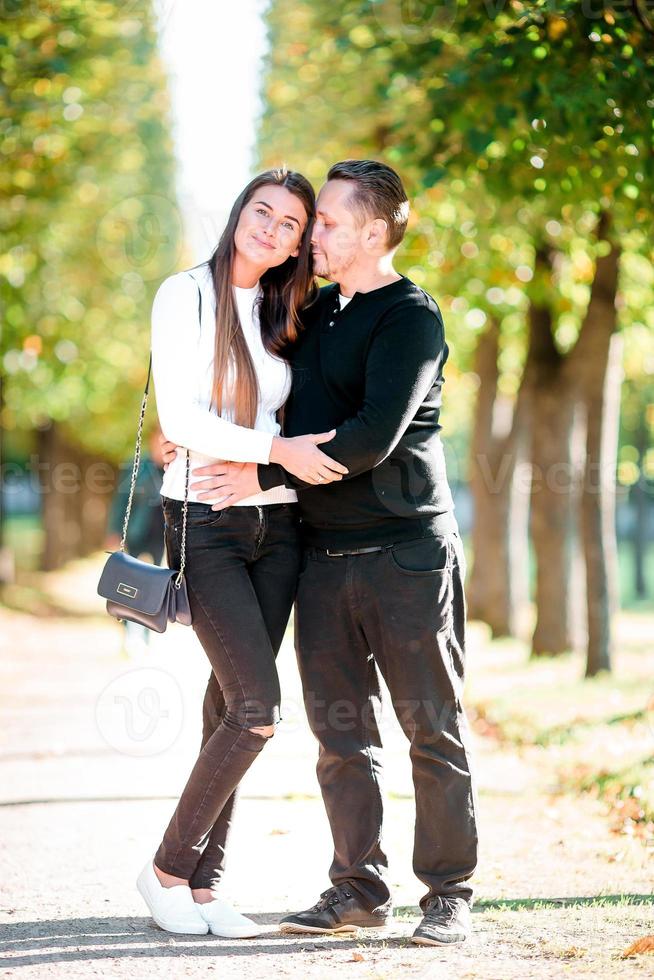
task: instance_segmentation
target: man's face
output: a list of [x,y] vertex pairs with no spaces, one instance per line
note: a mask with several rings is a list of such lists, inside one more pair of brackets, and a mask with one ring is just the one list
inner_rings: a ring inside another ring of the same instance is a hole
[[331,281],[337,281],[363,251],[362,234],[363,229],[357,217],[348,207],[348,201],[353,189],[352,181],[330,180],[322,188],[317,199],[317,214],[312,236],[314,273]]

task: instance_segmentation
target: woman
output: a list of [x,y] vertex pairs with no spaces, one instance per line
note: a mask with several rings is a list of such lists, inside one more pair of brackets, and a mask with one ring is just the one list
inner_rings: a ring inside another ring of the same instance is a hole
[[[257,935],[262,929],[223,901],[216,892],[224,867],[225,845],[239,782],[274,731],[279,718],[280,689],[275,662],[294,600],[299,560],[299,537],[294,492],[278,486],[216,513],[189,488],[186,536],[186,578],[194,629],[213,668],[204,701],[202,748],[161,843],[138,877],[137,885],[158,925],[171,932],[215,934],[232,938]],[[312,483],[339,480],[348,471],[317,448],[335,433],[282,439],[277,415],[290,391],[290,368],[282,354],[298,335],[300,310],[314,295],[309,243],[316,199],[310,184],[302,175],[282,169],[264,172],[248,184],[235,203],[218,246],[208,263],[167,278],[158,290],[152,312],[153,374],[161,429],[167,438],[189,449],[190,470],[221,458],[244,462],[276,462]],[[180,568],[187,455],[181,452],[165,474],[162,487],[166,548],[170,567]]]

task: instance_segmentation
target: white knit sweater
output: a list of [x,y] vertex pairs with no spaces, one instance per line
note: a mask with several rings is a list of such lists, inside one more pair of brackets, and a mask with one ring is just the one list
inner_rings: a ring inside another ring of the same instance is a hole
[[[254,363],[259,385],[259,408],[253,429],[234,424],[228,393],[220,416],[211,407],[215,334],[215,299],[210,270],[207,263],[193,269],[170,276],[159,287],[152,307],[152,345],[153,375],[159,419],[163,433],[170,440],[190,450],[191,469],[206,465],[219,459],[240,462],[268,463],[273,437],[281,431],[275,415],[288,396],[291,384],[291,368],[285,361],[270,354],[263,345],[258,317],[253,305],[260,292],[259,284],[250,289],[233,287],[242,328]],[[178,451],[177,457],[164,474],[161,494],[174,499],[184,500],[185,453]],[[237,505],[257,505],[297,501],[296,491],[280,486],[239,501]],[[198,285],[202,292],[202,320],[198,319]],[[234,376],[231,368],[227,374],[227,394]],[[197,501],[197,493],[189,490],[189,500]],[[203,479],[191,475],[189,483]]]

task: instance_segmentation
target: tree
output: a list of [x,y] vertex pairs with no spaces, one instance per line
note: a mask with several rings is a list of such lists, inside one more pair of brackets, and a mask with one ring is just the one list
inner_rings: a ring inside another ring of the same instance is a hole
[[[561,386],[553,457],[546,449],[546,474],[556,458],[568,460],[574,401],[578,399],[585,413],[585,455],[581,505],[581,522],[586,571],[588,636],[587,671],[590,675],[610,666],[610,612],[615,603],[616,550],[614,526],[614,496],[620,378],[615,362],[618,356],[616,302],[621,239],[652,217],[646,206],[654,187],[651,120],[640,112],[640,98],[648,78],[654,77],[654,39],[632,9],[617,16],[608,6],[598,18],[586,5],[572,1],[552,7],[551,3],[513,4],[487,25],[480,23],[478,4],[466,4],[463,18],[457,25],[457,47],[466,39],[469,48],[429,103],[451,123],[423,148],[421,163],[465,170],[473,166],[482,170],[488,191],[503,199],[536,201],[526,217],[538,251],[547,239],[539,197],[546,200],[549,217],[579,223],[588,211],[597,213],[598,256],[587,312],[582,323],[573,358],[566,358],[567,372],[555,372]],[[557,523],[538,521],[538,508],[532,512],[532,537],[540,556],[542,588],[562,579],[556,573],[569,540],[565,516]],[[534,450],[553,444],[551,434],[534,415]],[[427,45],[422,58],[414,52],[409,77],[421,78],[429,57]],[[550,363],[556,366],[558,355],[554,338],[545,346]],[[552,541],[558,539],[559,562],[552,571]],[[508,70],[520,84],[506,86]],[[552,420],[551,394],[543,401]],[[534,651],[542,649],[537,625]],[[582,84],[591,72],[594,86]],[[549,603],[538,603],[539,614]]]
[[[492,236],[504,238],[496,221],[510,209],[514,215],[507,234],[529,239],[532,261],[526,275],[509,242],[504,274],[516,273],[532,304],[530,336],[540,338],[537,350],[525,355],[523,381],[530,419],[532,465],[548,475],[552,461],[569,460],[570,477],[554,524],[538,520],[538,504],[533,511],[532,534],[547,599],[537,594],[539,615],[548,601],[555,610],[568,595],[569,510],[574,489],[573,428],[586,420],[581,488],[587,579],[588,673],[609,667],[613,502],[607,479],[593,481],[593,470],[613,474],[619,379],[609,362],[615,357],[617,262],[621,250],[647,255],[652,192],[651,113],[643,111],[654,67],[653,39],[633,5],[593,7],[579,2],[496,3],[422,4],[414,21],[402,18],[405,7],[390,3],[293,3],[277,0],[270,11],[271,46],[266,87],[269,108],[262,121],[261,152],[266,161],[290,144],[301,149],[310,177],[324,171],[327,158],[373,153],[395,165],[419,191],[416,203],[424,216],[477,200],[478,214],[473,222],[474,257],[497,256]],[[582,265],[582,281],[572,282],[570,310],[563,310],[560,282],[551,281],[552,293],[544,304],[534,258],[554,250],[570,274]],[[543,438],[553,402],[544,389],[548,361],[563,389],[557,441]],[[534,650],[552,652],[568,644],[567,627],[561,641],[544,627],[535,634]],[[444,281],[445,260],[437,273],[428,268],[422,279],[426,286]],[[547,560],[555,553],[560,576],[547,573]],[[568,363],[567,354],[577,342],[579,354]],[[579,379],[572,369],[584,352]],[[587,312],[577,298],[580,291],[586,295]],[[541,514],[549,513],[543,494]],[[474,303],[485,314],[483,298]]]
[[[154,288],[163,276],[174,271],[180,254],[181,224],[174,193],[174,167],[164,75],[158,56],[149,0],[132,0],[127,6],[114,0],[68,0],[59,4],[36,0],[14,7],[5,20],[0,58],[2,112],[0,136],[8,165],[0,175],[0,188],[7,203],[1,217],[2,241],[0,260],[5,317],[2,352],[5,375],[2,427],[37,430],[43,459],[43,517],[49,537],[46,553],[49,566],[98,543],[111,480],[98,478],[96,492],[83,507],[90,465],[103,461],[115,464],[130,447],[147,367],[149,309]],[[74,457],[78,476],[56,484],[56,475]],[[63,492],[72,497],[62,523]]]

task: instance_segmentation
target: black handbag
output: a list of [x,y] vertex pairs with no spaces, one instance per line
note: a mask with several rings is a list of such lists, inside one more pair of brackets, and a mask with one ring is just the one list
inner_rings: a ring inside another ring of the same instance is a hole
[[[107,600],[107,612],[114,618],[138,623],[162,634],[166,630],[168,622],[178,622],[184,625],[192,625],[192,618],[185,579],[187,514],[190,459],[188,449],[186,455],[185,488],[179,570],[163,568],[130,556],[126,551],[127,532],[137,477],[140,465],[143,424],[147,405],[152,368],[152,354],[150,354],[149,368],[140,411],[130,489],[119,550],[111,554],[106,562],[97,587],[98,594]],[[199,315],[201,320],[202,297],[199,286]]]

